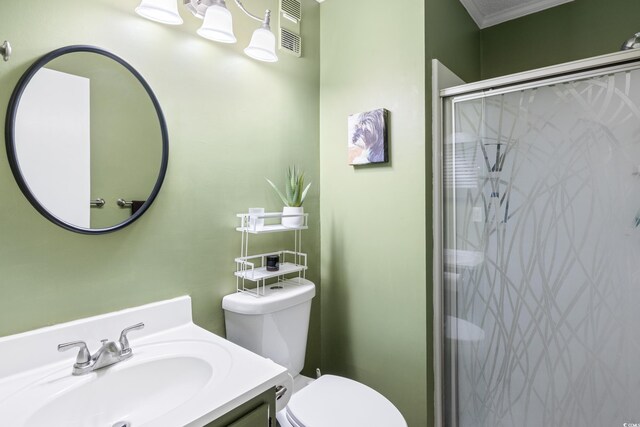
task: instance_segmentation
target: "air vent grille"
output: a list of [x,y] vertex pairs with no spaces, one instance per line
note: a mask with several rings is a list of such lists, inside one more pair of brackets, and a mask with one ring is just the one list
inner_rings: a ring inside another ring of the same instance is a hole
[[280,41],[280,48],[293,54],[299,57],[301,56],[301,45],[302,41],[300,36],[286,29],[281,28]]
[[281,11],[293,18],[299,21],[301,20],[301,5],[300,1],[296,0],[281,0]]

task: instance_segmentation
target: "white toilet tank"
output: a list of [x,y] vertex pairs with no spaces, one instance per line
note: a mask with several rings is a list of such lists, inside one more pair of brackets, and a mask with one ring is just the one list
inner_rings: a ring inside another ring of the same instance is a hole
[[222,303],[225,314],[226,331],[227,339],[243,347],[272,360],[288,369],[293,376],[298,375],[304,366],[311,302],[315,294],[315,286],[313,282],[298,277],[267,286],[265,295],[260,297],[240,292],[225,296]]

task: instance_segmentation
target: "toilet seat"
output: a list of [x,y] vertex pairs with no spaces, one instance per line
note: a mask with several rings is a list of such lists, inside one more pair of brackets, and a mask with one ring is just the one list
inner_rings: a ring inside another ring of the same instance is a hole
[[293,427],[352,427],[356,426],[379,427],[406,427],[407,425],[403,417],[394,405],[378,392],[365,385],[343,377],[328,375],[324,375],[292,396],[286,410],[286,417]]

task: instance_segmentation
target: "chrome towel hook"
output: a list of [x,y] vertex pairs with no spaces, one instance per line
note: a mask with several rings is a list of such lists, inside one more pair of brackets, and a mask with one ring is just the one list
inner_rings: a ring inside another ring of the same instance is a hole
[[5,40],[3,44],[0,47],[0,53],[2,56],[5,62],[8,61],[12,53],[12,48],[9,42]]
[[89,201],[91,202],[90,203],[90,206],[93,207],[102,208],[106,203],[104,199],[100,198]]
[[127,201],[121,198],[120,197],[117,201],[117,205],[123,208],[126,207],[132,207],[133,203],[133,201]]

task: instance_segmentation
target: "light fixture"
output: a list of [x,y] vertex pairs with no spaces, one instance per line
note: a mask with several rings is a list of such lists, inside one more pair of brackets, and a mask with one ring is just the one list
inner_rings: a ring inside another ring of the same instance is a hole
[[178,12],[177,4],[175,0],[142,0],[139,6],[135,10],[139,15],[148,19],[158,22],[171,25],[179,25],[183,23],[183,21]]
[[[187,9],[195,16],[203,20],[203,24],[197,31],[198,35],[211,40],[224,43],[236,43],[236,38],[233,31],[232,16],[227,8],[224,0],[182,0]],[[249,46],[243,51],[249,56],[254,59],[266,62],[276,62],[278,58],[275,52],[276,39],[270,28],[270,11],[266,10],[264,19],[250,13],[239,0],[234,0],[237,6],[249,17],[260,22],[261,26],[254,31]],[[163,23],[177,25],[182,23],[177,8],[177,0],[142,0],[140,6],[135,10],[138,14],[146,18]]]
[[276,39],[269,26],[270,15],[270,11],[267,10],[265,18],[261,27],[255,30],[252,36],[249,46],[244,49],[245,54],[254,59],[266,62],[277,62],[278,60],[275,50]]
[[204,21],[202,25],[197,31],[199,35],[210,40],[226,43],[234,43],[237,41],[233,31],[232,20],[232,16],[226,7],[224,0],[217,0],[216,2],[207,8],[204,17]]

